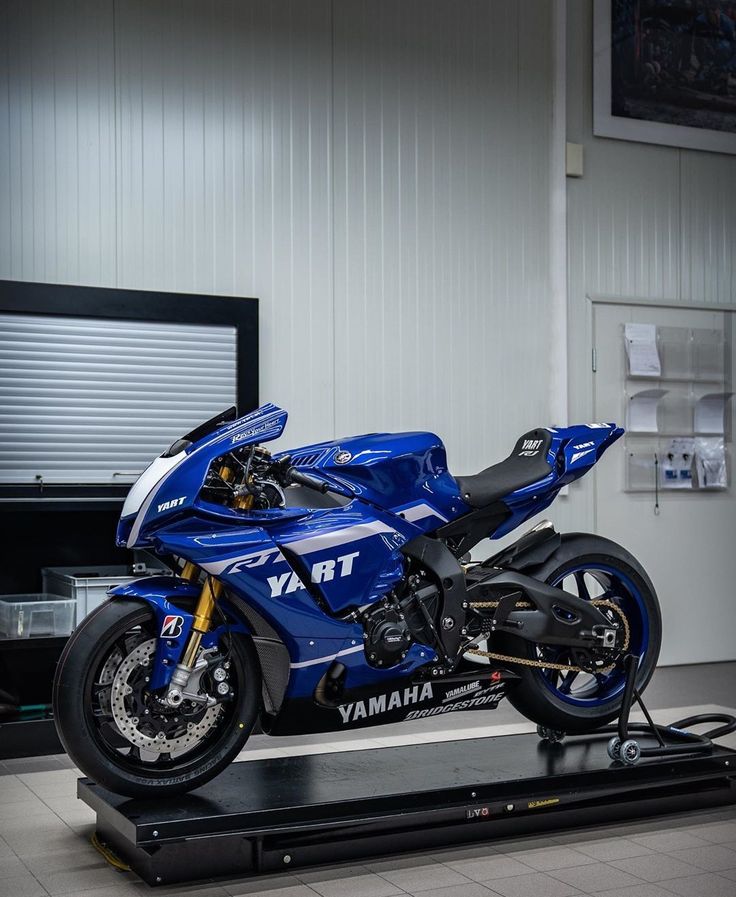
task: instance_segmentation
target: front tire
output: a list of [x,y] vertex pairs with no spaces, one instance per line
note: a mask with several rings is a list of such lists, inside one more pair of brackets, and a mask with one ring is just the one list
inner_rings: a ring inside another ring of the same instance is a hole
[[[567,588],[571,577],[581,598],[607,597],[606,586],[629,620],[631,627],[631,643],[627,653],[638,653],[641,658],[637,673],[637,687],[640,693],[645,689],[655,669],[661,644],[661,612],[655,590],[644,569],[628,551],[610,540],[587,534],[563,534],[561,545],[549,559],[530,575],[550,585]],[[623,665],[619,662],[609,675],[580,680],[554,671],[522,665],[513,666],[521,680],[507,693],[510,703],[525,716],[539,725],[575,734],[593,731],[617,718],[622,704],[624,680]],[[566,662],[570,655],[559,649],[555,652],[511,635],[503,635],[495,643],[499,652],[536,661],[547,659],[557,662]],[[601,593],[593,595],[596,576],[603,584]]]
[[217,714],[210,714],[206,728],[198,716],[186,728],[192,731],[176,739],[177,751],[156,755],[128,742],[117,721],[105,717],[100,699],[116,668],[121,668],[129,646],[132,667],[136,649],[145,663],[156,635],[153,612],[144,601],[110,599],[88,616],[72,634],[61,656],[54,681],[53,706],[57,730],[64,748],[81,771],[107,789],[127,796],[153,798],[187,792],[212,779],[228,765],[246,743],[257,717],[261,692],[260,670],[255,649],[250,640],[236,635],[228,646],[227,662],[235,683],[233,700],[218,706]]

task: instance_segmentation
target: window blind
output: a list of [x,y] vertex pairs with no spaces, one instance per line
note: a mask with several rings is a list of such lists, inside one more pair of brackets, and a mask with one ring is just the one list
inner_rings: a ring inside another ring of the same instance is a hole
[[0,315],[0,482],[21,484],[38,483],[121,484],[130,482],[175,439],[236,401],[236,327],[59,316],[4,313]]

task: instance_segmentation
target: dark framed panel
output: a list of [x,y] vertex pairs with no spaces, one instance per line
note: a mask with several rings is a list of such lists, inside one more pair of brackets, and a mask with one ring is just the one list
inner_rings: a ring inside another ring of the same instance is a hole
[[[0,575],[0,593],[9,594],[41,591],[41,567],[56,566],[130,564],[134,553],[115,546],[115,529],[124,498],[131,483],[117,484],[0,484],[0,525],[7,536],[6,554],[9,561]],[[235,328],[235,389],[240,414],[258,407],[258,300],[254,298],[227,297],[8,281],[0,281],[0,312],[42,316],[47,315],[172,324],[221,325]],[[32,639],[0,640],[0,676],[7,692],[0,702],[0,757],[22,756],[61,751],[50,714],[52,674],[66,638]],[[33,708],[24,714],[19,708]]]
[[[258,334],[258,300],[254,298],[230,297],[26,282],[0,281],[0,313],[11,313],[171,323],[186,323],[198,325],[221,325],[234,327],[236,332],[236,393],[239,413],[243,414],[258,406],[259,339]],[[120,485],[66,484],[26,485],[0,484],[0,502],[7,507],[7,501],[27,506],[28,502],[62,502],[65,507],[112,502],[117,505],[131,487],[129,483]]]

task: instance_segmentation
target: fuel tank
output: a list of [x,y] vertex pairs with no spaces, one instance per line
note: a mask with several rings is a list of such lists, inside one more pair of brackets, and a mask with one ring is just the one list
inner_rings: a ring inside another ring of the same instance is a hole
[[418,431],[399,433],[376,433],[357,436],[302,447],[291,452],[292,462],[297,468],[323,471],[332,480],[350,490],[353,495],[386,509],[396,510],[421,500],[427,502],[446,519],[452,519],[467,509],[460,498],[457,483],[448,470],[446,452],[443,442],[434,433]]

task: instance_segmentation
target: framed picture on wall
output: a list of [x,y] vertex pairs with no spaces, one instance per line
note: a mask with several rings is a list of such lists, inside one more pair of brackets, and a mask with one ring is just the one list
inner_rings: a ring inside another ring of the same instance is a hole
[[736,0],[595,0],[594,39],[594,135],[717,152],[736,154]]

